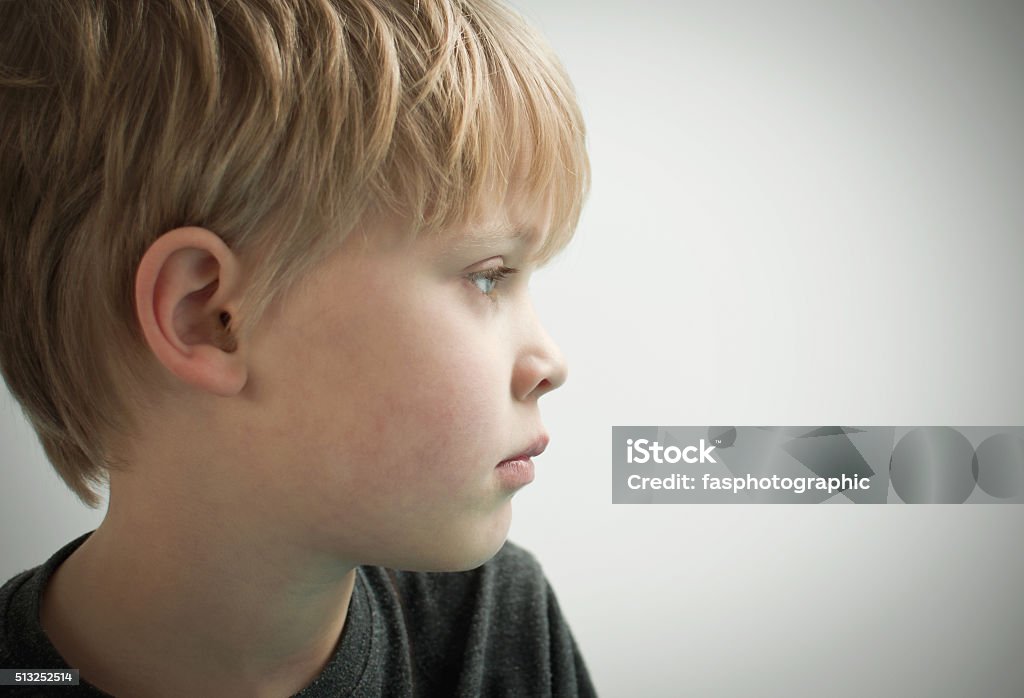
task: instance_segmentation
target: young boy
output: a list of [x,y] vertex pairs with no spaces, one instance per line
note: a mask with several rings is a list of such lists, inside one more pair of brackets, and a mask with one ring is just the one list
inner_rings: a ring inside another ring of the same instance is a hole
[[566,380],[564,359],[537,321],[528,296],[529,274],[566,244],[575,227],[590,178],[582,122],[569,80],[542,40],[497,0],[147,0],[51,0],[0,5],[0,366],[57,472],[85,503],[98,507],[97,487],[109,484],[109,505],[102,524],[4,585],[0,594],[0,668],[79,670],[80,684],[47,689],[58,696],[593,695],[594,686],[537,560],[506,540],[512,495],[534,477],[532,461],[548,444],[537,400]]

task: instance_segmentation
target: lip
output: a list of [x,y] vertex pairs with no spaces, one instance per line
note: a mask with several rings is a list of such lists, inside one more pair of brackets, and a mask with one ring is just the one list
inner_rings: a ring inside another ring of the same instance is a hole
[[514,491],[532,482],[534,478],[534,465],[531,458],[540,455],[546,448],[549,442],[547,434],[542,434],[514,456],[509,457],[498,464],[495,469],[502,486],[509,491]]
[[499,465],[505,464],[517,461],[524,461],[540,455],[544,452],[549,443],[549,438],[547,434],[543,434],[538,437],[521,451],[503,460]]

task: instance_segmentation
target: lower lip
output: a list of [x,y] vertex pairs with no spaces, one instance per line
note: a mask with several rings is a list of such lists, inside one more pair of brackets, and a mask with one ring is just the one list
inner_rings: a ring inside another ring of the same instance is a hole
[[534,480],[534,465],[530,458],[505,461],[499,463],[496,469],[498,476],[502,483],[506,488],[513,489],[527,485]]

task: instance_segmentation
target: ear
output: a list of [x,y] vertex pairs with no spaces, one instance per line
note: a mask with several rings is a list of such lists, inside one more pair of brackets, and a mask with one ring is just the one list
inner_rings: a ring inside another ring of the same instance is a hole
[[[208,392],[227,397],[237,394],[247,381],[246,348],[233,331],[242,283],[240,262],[237,257],[215,233],[199,227],[183,227],[166,232],[151,245],[142,258],[135,279],[135,299],[139,322],[147,343],[159,361],[173,374],[184,382]],[[226,312],[231,318],[226,328]]]

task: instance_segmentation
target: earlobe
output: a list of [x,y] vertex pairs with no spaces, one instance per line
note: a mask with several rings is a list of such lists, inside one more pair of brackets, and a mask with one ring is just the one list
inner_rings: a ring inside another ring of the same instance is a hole
[[182,381],[208,392],[223,396],[235,395],[245,386],[247,369],[243,352],[239,351],[239,338],[231,325],[232,315],[226,308],[236,307],[241,291],[240,266],[236,256],[216,234],[201,228],[190,227],[171,230],[156,240],[144,254],[136,274],[135,291],[137,314],[142,332],[156,359]]

